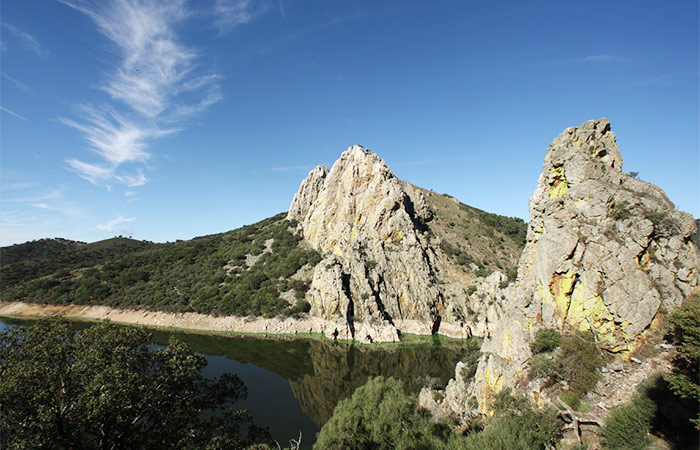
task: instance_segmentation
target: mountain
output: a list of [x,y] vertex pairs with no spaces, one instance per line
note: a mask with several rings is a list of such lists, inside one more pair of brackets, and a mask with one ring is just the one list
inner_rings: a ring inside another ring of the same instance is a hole
[[[525,222],[470,208],[447,194],[440,195],[396,178],[383,160],[370,151],[355,145],[344,152],[331,169],[316,167],[302,183],[288,212],[236,230],[174,243],[156,244],[118,238],[89,245],[60,239],[39,241],[0,249],[3,281],[0,291],[2,301],[17,301],[139,307],[177,312],[192,311],[208,314],[269,317],[310,315],[336,323],[328,332],[329,336],[357,339],[366,342],[396,340],[401,332],[442,333],[463,336],[482,333],[485,328],[493,284],[506,283],[506,274],[515,279],[517,259],[524,244]],[[495,269],[505,272],[487,278]]]

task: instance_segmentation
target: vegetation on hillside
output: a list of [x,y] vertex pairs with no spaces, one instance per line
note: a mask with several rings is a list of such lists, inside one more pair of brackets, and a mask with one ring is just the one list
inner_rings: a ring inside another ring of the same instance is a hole
[[558,332],[551,330],[538,332],[531,347],[535,353],[529,362],[531,376],[547,378],[551,384],[565,382],[570,392],[579,397],[584,395],[594,387],[600,377],[600,368],[604,365],[605,361],[598,349],[591,333],[578,332],[558,337]]
[[676,346],[678,354],[673,361],[673,371],[665,377],[671,388],[677,395],[694,403],[698,414],[692,421],[700,431],[700,295],[696,294],[687,299],[685,303],[671,314],[670,320],[672,325],[672,329],[669,338]]
[[455,264],[463,267],[465,272],[470,273],[478,277],[485,277],[497,269],[508,276],[510,282],[516,278],[518,259],[525,244],[527,232],[527,225],[522,219],[503,216],[486,212],[461,203],[455,198],[446,194],[439,195],[433,191],[421,190],[435,217],[428,225],[430,230],[440,238],[440,247]]
[[[289,278],[306,264],[315,265],[320,259],[318,252],[300,247],[301,238],[290,231],[291,224],[281,215],[229,232],[172,243],[152,245],[104,260],[98,264],[81,250],[66,251],[75,262],[48,275],[33,276],[24,272],[16,284],[3,278],[2,299],[63,304],[95,304],[119,307],[143,307],[181,312],[191,311],[203,313],[235,315],[252,315],[270,317],[280,314],[295,314],[308,309],[302,297],[308,287],[304,281]],[[23,267],[43,264],[45,256],[27,258],[2,267],[8,273],[20,272]],[[295,294],[291,302],[280,298],[283,291]]]
[[611,449],[640,450],[649,448],[652,443],[652,436],[658,437],[664,440],[670,448],[679,449],[700,448],[700,436],[694,428],[690,419],[698,412],[698,404],[690,399],[681,398],[674,394],[669,384],[663,376],[658,375],[650,378],[639,386],[634,396],[627,402],[613,409],[606,418],[604,426],[601,431],[601,436],[606,448]]
[[549,448],[559,439],[561,423],[556,416],[556,412],[550,409],[536,409],[523,397],[504,390],[498,396],[495,403],[496,413],[486,424],[482,430],[476,429],[465,435],[454,434],[446,423],[435,423],[427,412],[416,408],[416,399],[404,393],[402,383],[392,378],[377,377],[369,380],[365,385],[357,389],[351,398],[342,401],[337,405],[332,417],[323,427],[314,446],[314,450],[351,449],[443,449],[486,450],[491,449],[528,450]]
[[30,327],[15,327],[0,333],[0,447],[17,449],[30,448],[63,449],[238,449],[260,442],[270,442],[269,432],[255,425],[248,411],[233,409],[234,402],[247,397],[246,387],[235,374],[225,374],[215,380],[202,377],[201,370],[206,364],[205,358],[173,338],[166,349],[152,350],[148,333],[139,328],[118,327],[103,323],[77,332],[64,322],[41,321]]
[[58,238],[54,239],[43,239],[6,247],[0,248],[0,275],[4,286],[24,282],[61,271],[93,266],[110,260],[128,256],[129,254],[150,248],[155,244],[122,237],[116,237],[90,244]]

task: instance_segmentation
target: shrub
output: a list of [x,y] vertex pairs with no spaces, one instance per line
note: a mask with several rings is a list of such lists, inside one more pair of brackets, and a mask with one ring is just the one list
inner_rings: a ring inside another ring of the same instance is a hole
[[505,389],[498,394],[494,400],[495,415],[486,425],[483,431],[469,434],[465,436],[452,436],[445,447],[447,449],[478,450],[494,449],[527,450],[553,448],[561,434],[561,422],[557,417],[556,411],[551,408],[541,409],[535,409],[529,401],[522,395],[513,395],[510,389]]
[[642,450],[647,448],[650,443],[648,432],[650,421],[655,411],[654,403],[647,396],[640,392],[629,402],[619,406],[611,411],[605,422],[602,432],[606,447],[612,450]]
[[615,203],[612,209],[611,214],[612,218],[616,220],[624,220],[629,219],[632,215],[629,209],[631,207],[627,201],[622,201],[618,203]]
[[[673,391],[681,397],[693,400],[697,404],[700,400],[700,359],[700,296],[694,295],[686,300],[685,304],[675,310],[671,315],[672,331],[669,337],[675,344],[679,354],[673,360],[673,371],[665,377]],[[700,414],[692,421],[699,430],[700,428]]]
[[560,333],[552,329],[541,329],[536,332],[534,342],[530,345],[531,351],[535,354],[550,352],[556,350],[559,346],[561,342],[561,337]]
[[566,391],[562,392],[560,396],[561,400],[574,410],[578,411],[581,404],[579,397],[571,392]]
[[322,428],[313,449],[427,449],[440,447],[442,442],[439,431],[426,411],[416,409],[416,401],[405,393],[401,381],[391,378],[380,377],[373,378],[355,391],[351,397],[338,403],[331,418]]
[[600,376],[599,370],[604,361],[597,348],[590,333],[577,332],[573,334],[562,337],[559,348],[553,356],[542,353],[535,355],[530,361],[531,374],[536,377],[548,377],[553,382],[567,381],[570,389],[575,395],[584,395],[595,386]]

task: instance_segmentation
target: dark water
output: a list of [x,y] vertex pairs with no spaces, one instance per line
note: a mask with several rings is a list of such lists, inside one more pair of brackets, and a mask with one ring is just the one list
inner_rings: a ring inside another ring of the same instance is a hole
[[[370,377],[380,375],[401,378],[408,390],[416,393],[426,384],[443,387],[453,375],[456,363],[474,353],[474,342],[435,338],[377,348],[316,339],[229,337],[153,331],[153,344],[165,345],[173,334],[197,351],[206,355],[208,364],[204,371],[205,376],[215,377],[227,372],[235,372],[248,386],[248,398],[237,406],[249,409],[259,425],[268,426],[273,436],[282,446],[302,434],[302,448],[310,448],[320,427],[329,419],[337,402],[348,397]],[[0,330],[15,325],[28,324],[32,321],[19,321],[3,318],[0,322]],[[83,323],[76,326],[89,326]]]

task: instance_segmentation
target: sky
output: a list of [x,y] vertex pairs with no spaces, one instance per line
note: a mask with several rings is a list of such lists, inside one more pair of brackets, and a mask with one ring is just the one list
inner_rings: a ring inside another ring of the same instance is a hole
[[602,117],[609,118],[624,160],[623,169],[661,187],[678,208],[700,217],[699,13],[697,0],[570,1],[402,0],[371,1],[285,0],[2,0],[0,7],[0,246],[53,237],[92,242],[120,235],[161,243],[231,230],[287,210],[302,180],[315,165],[331,165],[347,147],[357,143],[378,153],[398,177],[425,188],[453,195],[466,204],[491,212],[529,220],[528,201],[536,185],[548,144],[567,127]]

